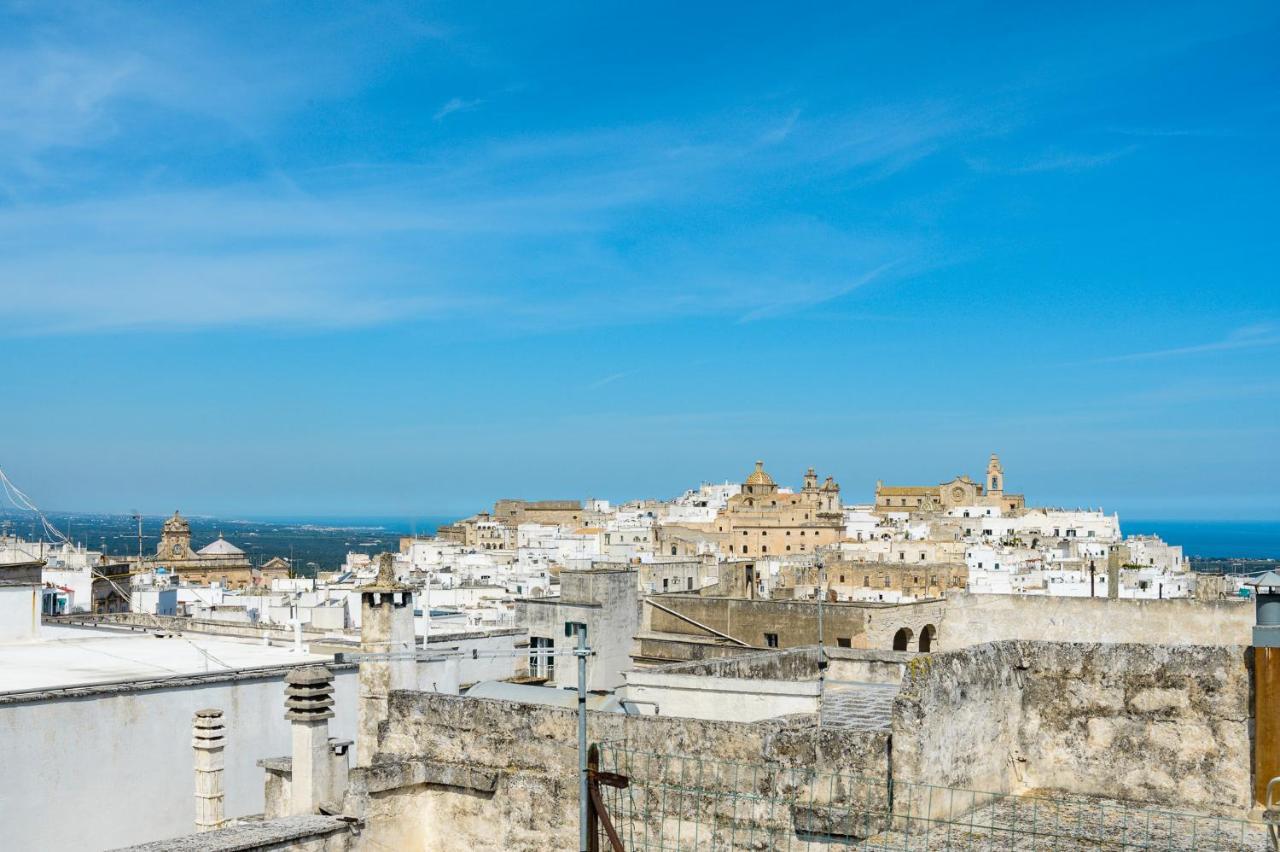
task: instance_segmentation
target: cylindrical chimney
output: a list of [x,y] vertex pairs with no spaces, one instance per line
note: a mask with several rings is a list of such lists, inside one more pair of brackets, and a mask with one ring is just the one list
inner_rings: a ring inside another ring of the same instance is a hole
[[195,773],[196,827],[197,832],[213,831],[225,825],[223,779],[225,735],[222,709],[206,708],[196,711],[193,720],[193,741]]

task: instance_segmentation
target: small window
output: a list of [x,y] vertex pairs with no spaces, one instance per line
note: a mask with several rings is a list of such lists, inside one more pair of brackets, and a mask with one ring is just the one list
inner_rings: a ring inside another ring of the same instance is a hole
[[775,648],[779,647],[779,638],[777,633],[764,633],[765,642],[767,647]]
[[837,646],[843,648],[851,648],[851,637],[837,637]]

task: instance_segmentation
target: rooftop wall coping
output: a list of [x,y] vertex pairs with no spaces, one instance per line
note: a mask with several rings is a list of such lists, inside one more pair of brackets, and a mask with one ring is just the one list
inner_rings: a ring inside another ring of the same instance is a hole
[[[752,604],[816,605],[816,600],[810,599],[780,598],[763,599],[759,598],[743,598],[725,595],[701,595],[684,592],[667,592],[662,596],[666,598],[682,598],[695,601],[734,601]],[[896,602],[878,601],[823,601],[823,607],[858,609],[894,609],[902,607],[916,607],[930,605],[936,606],[945,602],[941,597]]]
[[648,670],[634,670],[622,673],[628,686],[639,686],[684,689],[693,691],[744,694],[793,695],[817,697],[820,693],[820,685],[818,679],[802,680],[760,679],[724,677],[713,675],[685,674]]
[[298,842],[313,838],[320,838],[351,829],[351,821],[339,817],[322,815],[302,815],[263,821],[247,822],[218,830],[145,843],[120,849],[115,852],[244,852],[268,846]]
[[[283,678],[295,668],[318,665],[314,660],[296,665],[281,665],[216,672],[184,674],[158,678],[139,678],[57,687],[44,687],[27,690],[0,693],[0,706],[15,704],[65,700],[88,699],[156,690],[179,689],[225,683]],[[353,671],[358,670],[358,664],[325,661],[324,665],[330,672]]]

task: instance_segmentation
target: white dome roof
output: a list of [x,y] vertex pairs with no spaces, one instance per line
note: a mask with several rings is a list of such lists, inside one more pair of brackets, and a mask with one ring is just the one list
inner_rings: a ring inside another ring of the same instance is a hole
[[218,539],[198,551],[198,554],[204,556],[220,556],[243,555],[244,551],[227,541],[220,535]]

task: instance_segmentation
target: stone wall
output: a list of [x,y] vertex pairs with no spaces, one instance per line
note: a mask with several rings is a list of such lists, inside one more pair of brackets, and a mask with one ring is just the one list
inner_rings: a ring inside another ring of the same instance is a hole
[[[814,601],[756,600],[721,597],[679,595],[664,595],[656,599],[661,605],[708,627],[758,648],[767,647],[767,634],[777,635],[778,647],[785,648],[813,645],[817,640],[817,607]],[[823,633],[826,644],[837,648],[843,641],[855,648],[892,649],[894,633],[905,626],[917,637],[928,623],[937,626],[943,615],[943,601],[921,601],[901,604],[844,602],[823,604]],[[709,635],[706,631],[656,607],[646,607],[646,629],[655,633]],[[947,642],[943,633],[939,631],[938,642]]]
[[1202,601],[1191,599],[1146,600],[953,593],[947,595],[944,614],[938,632],[940,647],[949,649],[1008,639],[1040,640],[1062,642],[1122,642],[1179,645],[1250,645],[1254,611],[1253,602],[1240,600]]
[[[292,627],[269,624],[253,624],[248,622],[133,613],[87,614],[44,617],[45,623],[73,626],[111,627],[115,626],[132,629],[198,633],[249,638],[265,638],[281,642],[294,642],[294,632]],[[303,625],[302,633],[305,641],[326,636],[334,632]]]
[[818,675],[818,656],[816,647],[764,652],[754,651],[731,657],[665,665],[652,670],[663,673],[724,678],[795,681],[816,679]]
[[[347,810],[362,813],[367,821],[362,840],[365,847],[410,850],[533,850],[577,848],[577,714],[559,708],[411,692],[393,693],[389,717],[381,728],[378,757],[370,770],[353,770]],[[631,762],[624,766],[605,764],[601,768],[621,769],[637,780],[636,796],[654,788],[642,782],[663,779],[673,784],[682,772],[687,784],[701,764],[700,786],[710,791],[706,801],[681,804],[686,811],[696,811],[705,831],[720,832],[727,827],[751,828],[762,838],[768,831],[791,837],[795,832],[788,809],[774,815],[714,807],[716,794],[778,793],[787,785],[814,772],[860,772],[875,780],[887,777],[888,733],[817,728],[811,715],[744,723],[591,712],[589,716],[589,740],[624,743]],[[705,761],[738,761],[748,769],[738,773]],[[865,802],[866,790],[847,791]]]
[[1005,641],[913,659],[893,711],[893,775],[897,779],[996,792],[1026,793],[1034,790],[1104,796],[1160,804],[1177,810],[1239,815],[1252,805],[1250,739],[1250,673],[1246,647],[1166,646]]

